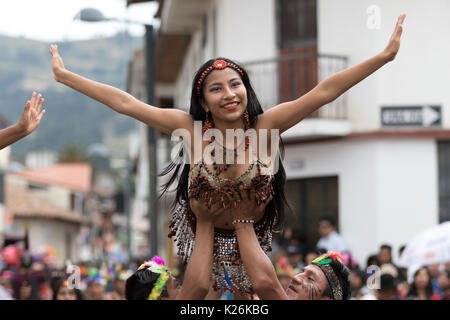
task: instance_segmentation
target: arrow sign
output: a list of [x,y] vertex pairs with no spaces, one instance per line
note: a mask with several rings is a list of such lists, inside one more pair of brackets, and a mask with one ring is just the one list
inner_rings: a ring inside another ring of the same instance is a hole
[[441,106],[433,105],[425,105],[423,106],[403,106],[399,107],[397,106],[393,107],[387,106],[381,108],[381,121],[383,126],[415,126],[428,127],[432,126],[441,125]]

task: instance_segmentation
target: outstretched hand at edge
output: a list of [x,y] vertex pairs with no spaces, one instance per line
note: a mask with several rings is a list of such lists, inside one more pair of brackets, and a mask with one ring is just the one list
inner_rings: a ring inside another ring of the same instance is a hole
[[395,29],[391,37],[387,46],[384,50],[384,54],[386,55],[386,61],[390,61],[394,60],[400,47],[400,40],[402,33],[403,29],[403,25],[402,25],[406,17],[406,13],[402,13],[398,18],[395,28]]
[[17,126],[21,131],[27,135],[31,133],[39,126],[40,122],[46,111],[46,109],[42,110],[42,108],[44,101],[41,94],[36,94],[36,92],[33,92],[32,96],[27,102],[23,112],[17,124]]
[[51,45],[49,50],[52,57],[51,66],[52,64],[52,72],[53,70],[55,80],[58,81],[60,80],[60,76],[61,74],[65,69],[63,61],[58,51],[57,45]]

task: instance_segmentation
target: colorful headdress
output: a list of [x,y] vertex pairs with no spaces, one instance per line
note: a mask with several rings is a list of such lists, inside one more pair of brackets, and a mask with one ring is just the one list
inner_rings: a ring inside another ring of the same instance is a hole
[[201,75],[197,83],[197,93],[199,97],[200,95],[200,89],[203,81],[206,76],[213,70],[218,69],[216,70],[221,70],[226,68],[229,67],[237,71],[243,76],[243,72],[241,68],[234,64],[226,61],[224,60],[219,59],[219,60],[214,61],[213,65],[207,68]]
[[169,280],[171,274],[169,270],[165,266],[165,261],[161,258],[157,256],[154,256],[151,261],[146,262],[139,267],[138,270],[141,270],[145,268],[154,273],[161,274],[154,285],[152,290],[147,299],[148,300],[154,300],[158,299],[165,288],[168,280]]
[[338,252],[330,251],[314,259],[311,263],[319,267],[325,275],[329,286],[331,290],[332,298],[334,300],[343,300],[344,296],[342,286],[336,274],[330,264],[334,261],[338,261],[339,263],[343,264],[343,258]]

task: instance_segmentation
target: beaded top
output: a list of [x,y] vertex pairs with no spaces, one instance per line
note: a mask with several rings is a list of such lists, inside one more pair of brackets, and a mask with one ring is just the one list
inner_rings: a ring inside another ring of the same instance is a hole
[[257,203],[264,201],[273,193],[273,189],[272,184],[273,176],[268,166],[258,159],[251,163],[246,171],[236,178],[224,178],[216,175],[207,167],[203,161],[197,163],[189,170],[189,191],[191,197],[201,197],[209,202],[209,206],[213,202],[220,200],[223,204],[227,206],[231,205],[229,198],[224,194],[226,193],[235,201],[240,199],[239,188],[242,184],[246,190],[254,188],[256,191],[255,195]]

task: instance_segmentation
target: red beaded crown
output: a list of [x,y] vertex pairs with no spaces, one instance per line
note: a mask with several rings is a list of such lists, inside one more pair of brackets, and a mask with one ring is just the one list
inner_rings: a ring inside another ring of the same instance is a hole
[[197,93],[200,97],[200,91],[201,85],[204,79],[211,71],[216,69],[220,70],[224,69],[228,67],[232,68],[237,71],[243,76],[243,71],[236,65],[232,63],[227,62],[223,60],[218,60],[214,61],[213,65],[207,68],[201,75],[197,83]]

